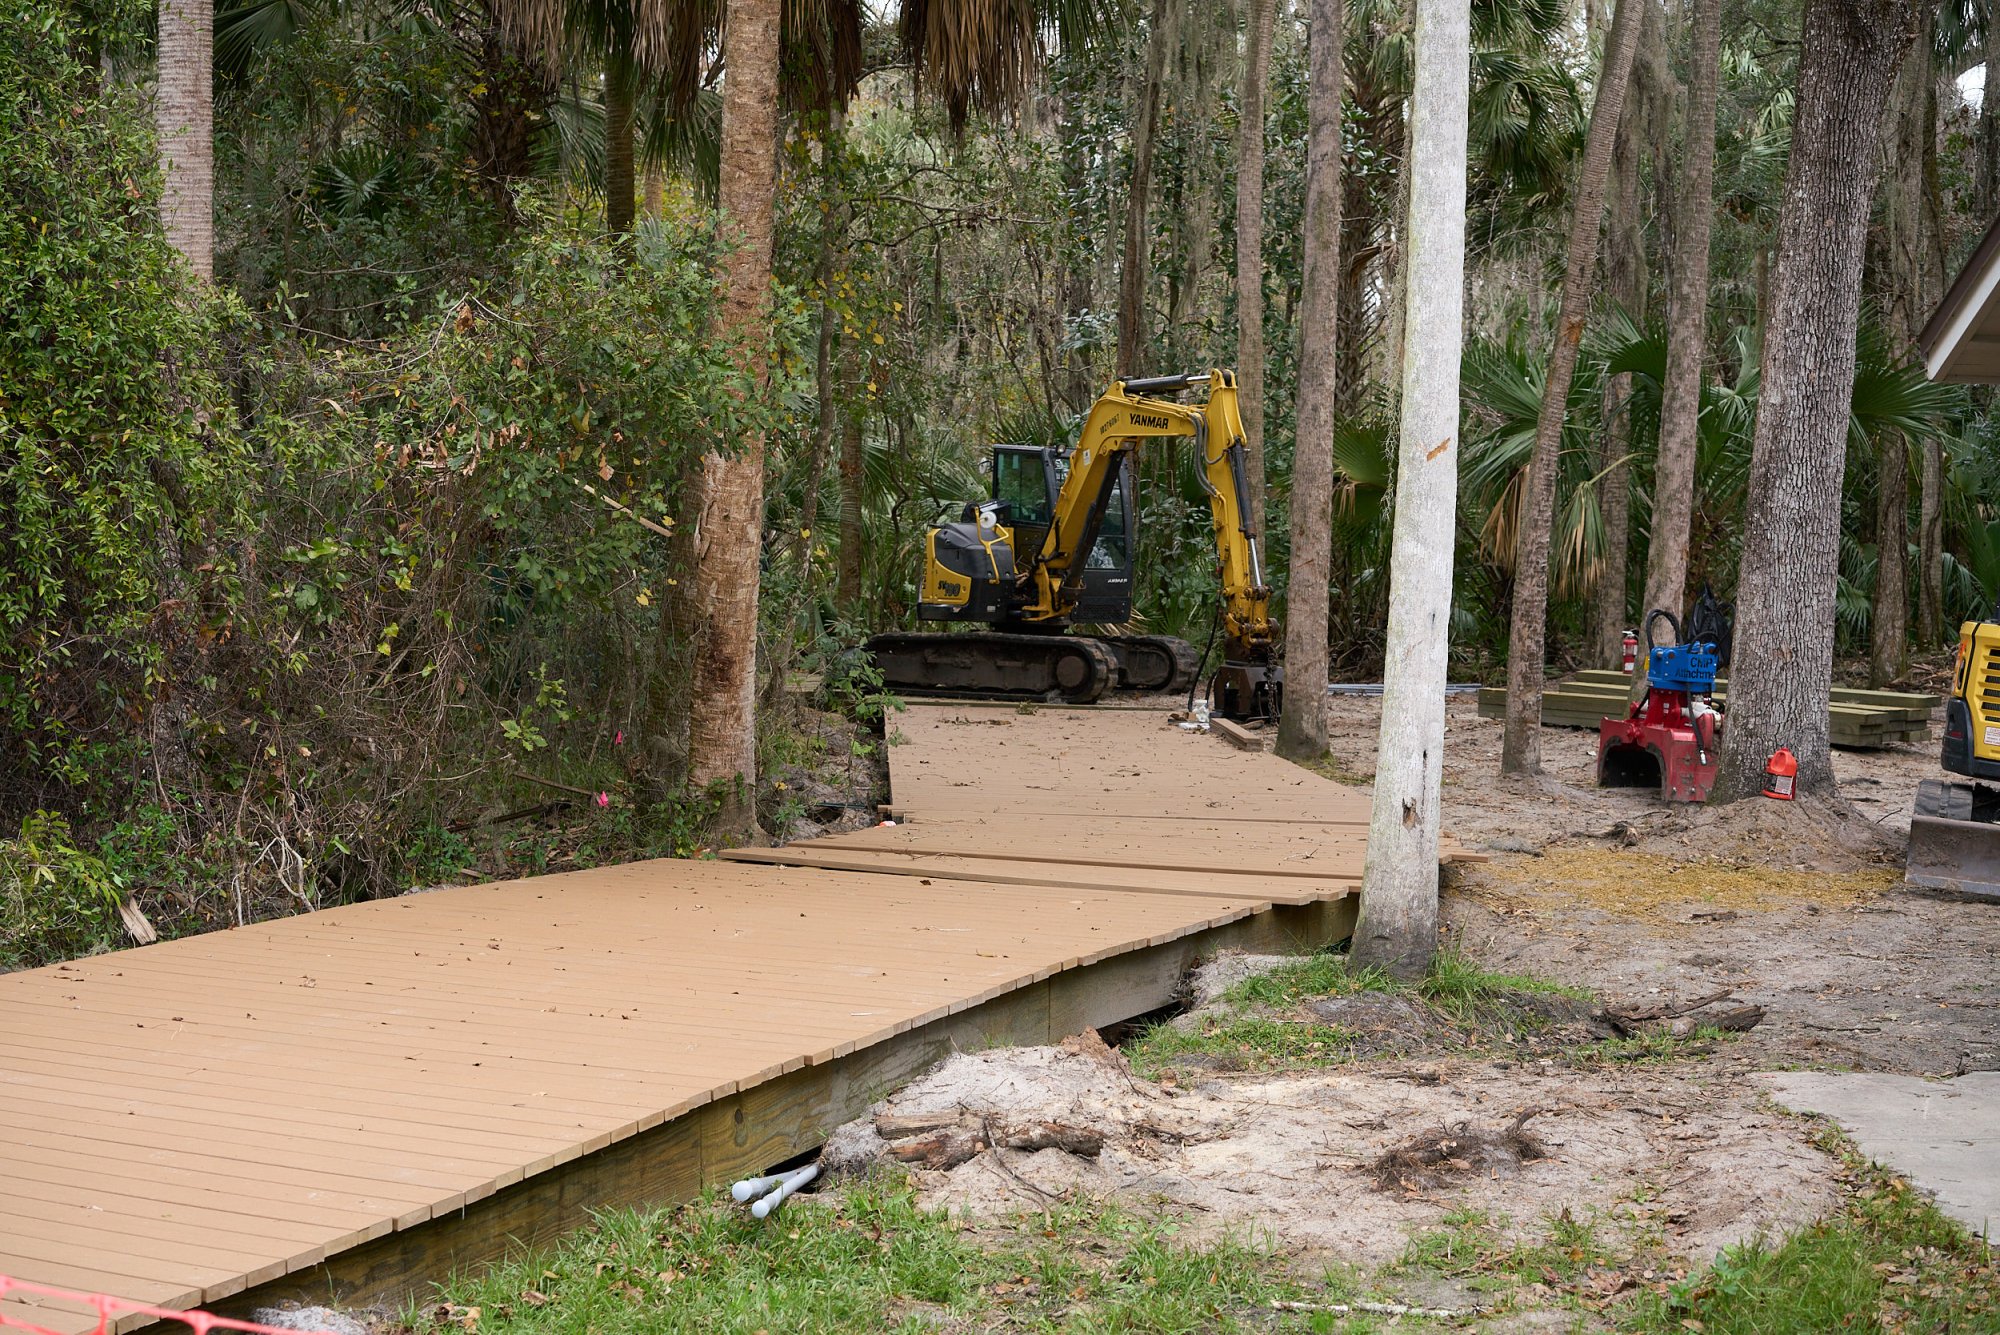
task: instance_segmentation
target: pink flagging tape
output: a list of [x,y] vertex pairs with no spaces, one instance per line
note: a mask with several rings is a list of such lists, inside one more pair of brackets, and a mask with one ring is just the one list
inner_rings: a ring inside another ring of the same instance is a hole
[[[297,1335],[278,1328],[220,1317],[203,1311],[176,1311],[128,1301],[101,1294],[86,1294],[38,1284],[0,1274],[0,1298],[56,1299],[85,1306],[97,1313],[97,1324],[91,1335],[110,1335],[114,1321],[122,1316],[136,1315],[177,1322],[186,1326],[196,1335],[207,1335],[211,1331],[241,1332],[251,1335]],[[31,1335],[62,1335],[45,1327],[9,1316],[5,1310],[0,1310],[0,1330],[26,1331]]]

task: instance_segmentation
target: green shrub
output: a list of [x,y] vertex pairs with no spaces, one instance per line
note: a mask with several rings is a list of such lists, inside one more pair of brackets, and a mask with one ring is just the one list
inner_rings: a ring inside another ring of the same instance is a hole
[[67,821],[56,813],[37,811],[24,818],[17,839],[0,840],[0,968],[30,967],[83,954],[108,946],[115,939],[119,922],[117,909],[124,893],[121,879],[99,857],[79,847]]
[[[78,54],[97,40],[73,8],[47,0],[0,7],[0,774],[81,784],[90,777],[77,749],[125,729],[206,644],[227,633],[233,570],[218,554],[242,534],[251,469],[227,396],[214,370],[214,348],[237,308],[194,281],[163,238],[157,219],[155,152],[138,88],[102,87],[99,69]],[[112,5],[114,23],[136,17],[128,6]]]

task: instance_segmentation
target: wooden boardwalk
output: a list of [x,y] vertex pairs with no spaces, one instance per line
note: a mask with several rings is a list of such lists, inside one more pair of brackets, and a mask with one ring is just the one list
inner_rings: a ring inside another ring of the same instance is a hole
[[[671,1199],[791,1156],[957,1042],[1044,1040],[1161,1005],[1189,959],[1220,944],[1314,946],[1345,932],[1362,860],[1366,800],[1292,766],[1168,728],[1156,713],[916,707],[893,724],[908,739],[890,750],[896,807],[909,823],[716,861],[655,861],[360,904],[0,977],[0,1274],[177,1308],[289,1296],[377,1301],[578,1222],[595,1206]],[[94,1314],[9,1301],[5,1313],[59,1330],[94,1329]]]

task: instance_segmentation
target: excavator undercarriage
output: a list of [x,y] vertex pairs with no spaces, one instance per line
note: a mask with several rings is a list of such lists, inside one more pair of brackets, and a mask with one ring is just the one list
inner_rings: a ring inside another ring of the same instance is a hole
[[1091,636],[1075,634],[977,632],[954,634],[894,632],[873,637],[866,645],[889,688],[944,696],[1034,700],[1057,698],[1067,703],[1090,703],[1110,692],[1183,693],[1193,684],[1199,669],[1198,654],[1187,642],[1167,636]]

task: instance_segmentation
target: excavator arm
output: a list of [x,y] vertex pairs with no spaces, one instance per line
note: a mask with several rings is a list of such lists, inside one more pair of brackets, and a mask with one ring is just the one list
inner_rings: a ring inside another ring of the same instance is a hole
[[[1033,599],[1023,611],[1025,621],[1066,618],[1074,608],[1085,559],[1096,541],[1126,456],[1161,438],[1188,438],[1199,453],[1201,483],[1208,494],[1220,576],[1225,657],[1259,662],[1269,658],[1277,640],[1255,518],[1258,510],[1249,503],[1244,436],[1233,373],[1214,369],[1206,373],[1129,380],[1116,384],[1093,405],[1070,456],[1069,470],[1054,505],[1047,534],[1024,574],[1034,582]],[[1188,405],[1161,396],[1206,385],[1206,402]]]

